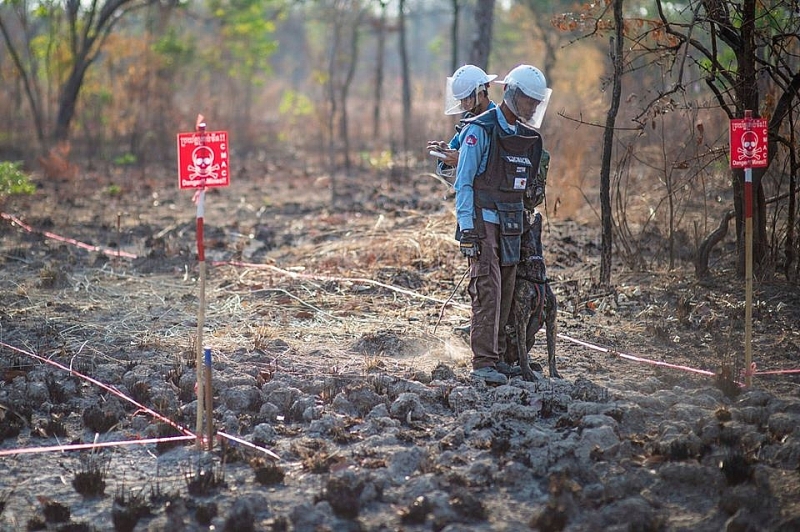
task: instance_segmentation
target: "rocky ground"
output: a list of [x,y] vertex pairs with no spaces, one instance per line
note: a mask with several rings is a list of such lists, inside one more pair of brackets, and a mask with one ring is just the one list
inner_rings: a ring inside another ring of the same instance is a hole
[[[203,342],[213,350],[214,427],[221,433],[212,452],[196,450],[195,440],[136,444],[136,440],[195,433],[196,335],[200,294],[192,192],[169,190],[167,178],[122,174],[70,183],[42,184],[36,196],[6,200],[0,234],[0,530],[453,531],[591,530],[788,531],[800,528],[800,376],[766,371],[800,368],[797,288],[776,280],[756,282],[753,350],[757,373],[750,389],[739,386],[743,361],[743,284],[725,268],[726,257],[713,265],[713,278],[700,284],[689,271],[614,271],[612,291],[598,288],[598,225],[550,218],[543,234],[550,278],[560,304],[557,361],[562,378],[489,387],[469,381],[469,349],[454,329],[468,318],[462,263],[452,238],[451,199],[436,180],[420,174],[404,187],[374,176],[336,178],[340,198],[332,206],[327,181],[285,168],[265,167],[206,195],[207,265]],[[97,444],[89,449],[37,451],[47,446]],[[543,331],[531,355],[544,364]]]

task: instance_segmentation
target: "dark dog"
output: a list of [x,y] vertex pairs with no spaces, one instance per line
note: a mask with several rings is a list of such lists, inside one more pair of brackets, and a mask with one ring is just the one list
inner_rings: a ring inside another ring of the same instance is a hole
[[531,368],[529,353],[535,342],[535,336],[543,324],[546,328],[546,338],[550,378],[561,378],[556,369],[555,350],[557,303],[556,297],[548,283],[541,239],[542,225],[541,213],[535,212],[531,215],[526,210],[527,222],[521,240],[520,262],[517,267],[514,296],[509,320],[505,327],[506,334],[510,341],[509,349],[515,348],[524,381],[532,381],[542,378],[540,365],[534,363],[537,371]]

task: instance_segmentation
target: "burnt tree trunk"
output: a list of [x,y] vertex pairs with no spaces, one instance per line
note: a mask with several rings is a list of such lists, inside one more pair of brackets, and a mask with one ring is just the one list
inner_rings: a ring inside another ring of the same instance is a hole
[[382,95],[385,63],[384,61],[386,37],[387,9],[388,1],[382,0],[380,3],[380,15],[377,27],[377,34],[376,38],[377,42],[374,93],[373,122],[373,139],[379,138],[380,130],[380,115],[382,100]]
[[402,102],[403,112],[402,121],[403,169],[403,175],[406,175],[408,166],[407,161],[408,153],[410,145],[410,136],[412,120],[411,97],[411,86],[407,42],[407,33],[405,19],[405,0],[400,0],[398,10],[399,40],[402,80]]
[[[795,249],[794,226],[796,219],[796,199],[795,190],[799,164],[798,163],[796,151],[791,147],[789,151],[790,166],[789,197],[787,219],[787,231],[785,247],[785,253],[786,257],[785,261],[784,270],[786,277],[791,280],[792,265],[796,255]],[[793,120],[790,118],[790,146],[795,146],[796,138]]]
[[459,48],[459,24],[460,4],[460,0],[452,0],[453,18],[451,29],[451,71],[453,72],[460,66],[458,54]]
[[482,0],[477,3],[475,12],[476,32],[472,45],[469,62],[485,70],[488,70],[489,57],[491,49],[492,31],[495,0]]
[[621,97],[623,69],[623,0],[614,0],[613,6],[615,25],[615,37],[611,43],[610,51],[613,62],[613,85],[611,102],[607,115],[603,139],[603,148],[600,182],[601,220],[602,224],[600,283],[605,286],[609,286],[611,282],[613,223],[610,196],[610,178],[615,124]]

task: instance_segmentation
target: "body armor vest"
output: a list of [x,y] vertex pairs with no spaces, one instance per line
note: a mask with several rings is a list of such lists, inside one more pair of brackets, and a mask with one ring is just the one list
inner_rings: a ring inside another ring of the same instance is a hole
[[493,109],[463,122],[479,125],[485,129],[490,139],[490,145],[487,164],[484,172],[476,177],[473,183],[476,207],[498,210],[498,203],[520,203],[520,208],[527,187],[533,184],[538,172],[542,151],[542,138],[537,132],[518,122],[516,135],[507,133],[499,125],[495,110]]
[[484,172],[476,176],[473,182],[474,200],[478,231],[483,232],[481,211],[485,208],[497,211],[500,229],[500,262],[502,266],[518,264],[520,257],[520,239],[523,230],[524,214],[524,199],[527,187],[533,185],[537,177],[542,151],[542,138],[537,132],[518,122],[516,134],[505,133],[499,124],[495,108],[463,122],[466,124],[476,124],[484,128],[490,140],[487,163]]

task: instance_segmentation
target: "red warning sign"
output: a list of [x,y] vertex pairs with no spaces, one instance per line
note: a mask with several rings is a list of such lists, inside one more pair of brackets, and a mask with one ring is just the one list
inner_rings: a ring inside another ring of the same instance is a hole
[[203,132],[181,133],[177,134],[177,146],[179,173],[179,189],[185,189],[211,187],[222,187],[230,185],[230,170],[228,133],[224,131],[215,131],[211,132]]
[[730,168],[755,168],[768,166],[767,149],[767,119],[750,118],[730,120]]

